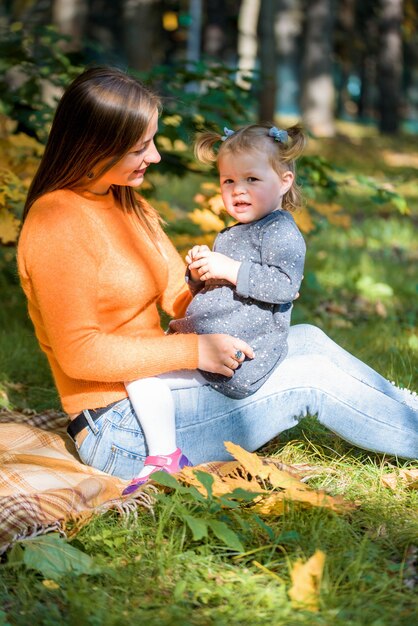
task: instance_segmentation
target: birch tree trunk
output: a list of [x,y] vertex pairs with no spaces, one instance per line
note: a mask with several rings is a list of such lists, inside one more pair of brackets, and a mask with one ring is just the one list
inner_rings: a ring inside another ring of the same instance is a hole
[[304,123],[316,136],[333,136],[335,132],[334,118],[335,104],[335,93],[332,75],[332,45],[333,23],[332,0],[307,0],[305,44],[302,72],[302,93],[301,104]]
[[381,12],[379,22],[379,46],[377,66],[379,97],[378,108],[380,116],[380,131],[387,133],[395,133],[399,130],[401,93],[401,82],[403,63],[401,25],[402,21],[402,0],[381,0]]
[[237,84],[244,88],[249,88],[250,84],[246,78],[250,77],[256,68],[257,58],[257,30],[260,8],[260,0],[242,0],[238,18],[238,61]]

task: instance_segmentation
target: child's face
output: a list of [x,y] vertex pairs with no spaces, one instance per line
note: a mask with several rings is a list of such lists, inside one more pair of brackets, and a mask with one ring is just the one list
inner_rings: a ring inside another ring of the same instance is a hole
[[230,215],[240,223],[249,223],[260,219],[274,211],[281,208],[283,195],[289,190],[294,178],[293,173],[289,171],[284,172],[281,176],[272,168],[267,157],[263,152],[254,150],[250,152],[234,154],[227,152],[219,157],[218,164],[220,178],[221,192],[225,208]]

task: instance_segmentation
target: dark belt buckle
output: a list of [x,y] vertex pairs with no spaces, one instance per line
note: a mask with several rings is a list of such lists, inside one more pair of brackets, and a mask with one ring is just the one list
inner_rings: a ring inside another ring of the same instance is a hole
[[[72,420],[70,422],[67,427],[67,433],[75,443],[75,436],[80,433],[88,424],[87,419],[83,412],[78,415]],[[88,409],[89,414],[93,421],[95,421],[103,414],[112,408],[116,404],[121,400],[117,400],[104,407],[96,409]]]

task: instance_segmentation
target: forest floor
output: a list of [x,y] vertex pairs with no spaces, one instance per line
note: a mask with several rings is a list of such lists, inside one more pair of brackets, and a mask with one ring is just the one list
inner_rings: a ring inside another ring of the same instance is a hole
[[[323,508],[286,507],[282,514],[259,516],[248,506],[237,507],[227,519],[243,550],[232,549],[212,531],[198,539],[186,519],[195,516],[205,524],[208,520],[223,521],[226,515],[216,499],[200,501],[189,493],[160,493],[152,514],[145,511],[126,519],[110,512],[94,519],[80,531],[70,545],[92,557],[97,569],[91,574],[67,574],[52,582],[33,570],[9,561],[6,554],[0,567],[0,625],[110,625],[142,623],[151,626],[207,626],[254,625],[413,626],[418,610],[418,492],[406,478],[418,469],[417,463],[363,451],[346,443],[311,416],[258,451],[289,464],[305,464],[316,469],[308,484],[357,505],[342,514]],[[381,137],[372,129],[340,123],[337,138],[311,141],[309,151],[323,155],[350,174],[372,175],[405,196],[409,211],[405,215],[387,204],[377,205],[347,188],[343,200],[344,211],[350,216],[350,225],[336,226],[324,218],[306,238],[308,247],[304,283],[294,309],[293,322],[315,323],[335,340],[399,385],[417,389],[417,283],[418,151],[415,138],[404,136],[396,138]],[[10,257],[1,286],[5,295],[0,313],[0,396],[3,406],[41,410],[60,407],[48,368],[36,344]],[[318,611],[298,608],[289,595],[296,561],[306,562],[319,550],[326,554],[321,584],[317,584]],[[183,199],[197,193],[196,182],[187,178],[171,180],[160,189],[159,200],[185,213],[193,207]]]

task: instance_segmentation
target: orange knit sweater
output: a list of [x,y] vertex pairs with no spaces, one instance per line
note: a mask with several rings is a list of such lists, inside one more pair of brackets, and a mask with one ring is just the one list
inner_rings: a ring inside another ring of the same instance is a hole
[[45,195],[34,203],[24,224],[18,246],[18,267],[22,286],[28,300],[29,313],[39,342],[49,361],[64,410],[70,413],[101,407],[126,396],[124,382],[173,370],[197,368],[198,348],[197,335],[165,335],[161,327],[157,305],[172,317],[183,316],[191,297],[184,280],[184,263],[167,237],[160,228],[162,254],[144,231],[135,215],[123,212],[115,203],[112,194],[100,197],[87,192],[60,190]]

